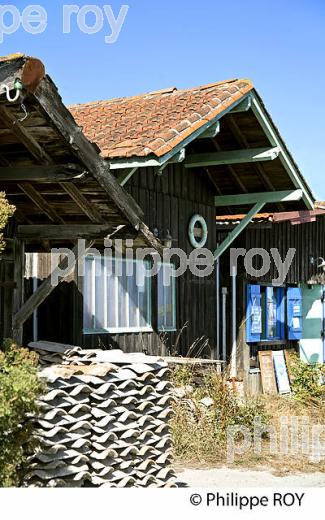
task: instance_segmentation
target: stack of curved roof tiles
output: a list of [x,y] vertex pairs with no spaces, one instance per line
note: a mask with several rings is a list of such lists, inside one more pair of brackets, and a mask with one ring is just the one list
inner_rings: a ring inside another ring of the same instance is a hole
[[112,487],[175,487],[175,475],[172,469],[171,440],[168,423],[171,412],[171,384],[168,380],[168,365],[161,360],[140,354],[125,354],[119,351],[84,350],[41,342],[29,344],[39,353],[42,366],[40,375],[47,385],[47,393],[40,399],[40,412],[37,418],[35,434],[39,442],[39,446],[31,458],[30,470],[26,480],[27,485],[58,487],[105,486]]

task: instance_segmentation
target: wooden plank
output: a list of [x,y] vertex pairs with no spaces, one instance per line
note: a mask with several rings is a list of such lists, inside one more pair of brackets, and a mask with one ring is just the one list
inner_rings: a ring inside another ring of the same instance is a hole
[[264,202],[258,202],[249,212],[245,217],[227,236],[223,241],[217,248],[214,253],[215,260],[219,258],[227,249],[247,226],[258,212],[259,212],[264,205]]
[[5,125],[9,128],[24,145],[31,154],[35,159],[42,164],[51,164],[52,160],[51,158],[29,132],[17,119],[5,106],[1,105],[0,108],[0,118]]
[[32,182],[50,183],[57,182],[80,181],[85,178],[85,174],[79,166],[72,164],[64,164],[62,165],[27,165],[22,167],[10,166],[0,167],[0,181],[3,182],[25,182],[23,181]]
[[92,222],[100,223],[104,223],[104,219],[96,207],[96,205],[89,202],[87,198],[83,195],[75,185],[71,183],[67,184],[61,184],[61,186],[66,193],[71,197],[78,206],[88,217]]
[[314,198],[306,182],[299,171],[298,167],[295,164],[291,156],[288,152],[283,142],[264,107],[263,108],[261,102],[256,93],[252,93],[252,109],[258,121],[262,127],[271,144],[279,149],[281,153],[279,154],[280,160],[288,174],[295,187],[301,189],[303,193],[303,199],[308,209],[314,209]]
[[64,138],[73,148],[75,155],[81,160],[88,170],[105,190],[110,198],[136,229],[138,229],[143,215],[142,211],[132,197],[127,194],[120,186],[118,182],[110,172],[109,164],[104,161],[98,154],[94,147],[83,134],[81,128],[76,123],[68,109],[64,106],[60,97],[53,83],[46,77],[38,87],[34,95],[40,105],[49,118],[51,119],[52,123]]
[[18,226],[16,237],[25,240],[40,239],[56,240],[65,239],[69,239],[74,240],[78,238],[92,238],[96,239],[103,238],[123,228],[125,226],[114,226],[106,224],[99,225],[93,224],[75,224],[69,225],[66,224],[62,225],[22,225]]
[[37,206],[38,206],[41,211],[47,215],[50,220],[54,222],[63,224],[65,222],[52,207],[48,203],[38,191],[29,183],[20,183],[19,187],[33,202]]
[[184,164],[185,168],[191,168],[235,164],[251,163],[255,162],[270,161],[275,159],[279,156],[279,151],[277,147],[269,148],[262,147],[264,148],[244,149],[211,153],[192,154],[187,157]]
[[258,357],[260,366],[263,391],[264,394],[273,395],[277,394],[277,388],[275,375],[274,368],[272,351],[258,351]]
[[[241,131],[235,119],[235,117],[229,114],[227,118],[227,122],[231,131],[236,139],[239,145],[244,148],[249,148],[249,143],[244,135]],[[252,166],[255,171],[260,178],[265,187],[270,191],[275,191],[275,188],[267,174],[264,171],[261,163],[254,163]],[[284,206],[281,204],[279,204],[279,208],[284,211]]]
[[303,195],[302,190],[288,190],[284,191],[266,192],[255,193],[251,193],[236,195],[224,195],[215,197],[215,205],[219,207],[237,205],[246,205],[253,204],[257,202],[263,202],[264,204],[276,202],[285,202],[301,200]]
[[75,260],[69,266],[68,262],[68,258],[64,258],[56,269],[43,281],[32,295],[16,312],[13,317],[13,329],[19,331],[27,320],[39,306],[51,293],[55,287],[52,282],[52,277],[56,278],[61,275],[63,270],[65,270],[65,276],[58,279],[58,283],[60,283],[68,277],[73,271],[77,262],[92,246],[94,242],[89,240],[85,246],[85,250],[79,250],[77,245],[73,250]]
[[[24,241],[15,239],[14,244],[14,279],[15,287],[13,293],[13,298],[12,317],[16,314],[23,304],[24,298],[24,278],[25,258],[25,254]],[[21,346],[23,341],[23,324],[18,324],[16,325],[13,320],[12,333],[12,338],[17,344]]]

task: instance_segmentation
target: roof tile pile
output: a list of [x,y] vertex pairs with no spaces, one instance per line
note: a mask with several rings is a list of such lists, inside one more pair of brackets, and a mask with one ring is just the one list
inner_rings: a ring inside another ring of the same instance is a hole
[[[39,353],[43,366],[39,375],[47,382],[48,392],[40,401],[41,411],[36,420],[36,436],[40,443],[36,453],[31,457],[29,473],[26,480],[27,485],[57,487],[106,486],[111,487],[174,487],[174,473],[171,467],[171,441],[168,423],[171,412],[171,384],[168,380],[167,364],[158,359],[140,354],[124,354],[120,351],[88,351],[77,348],[65,349],[56,346],[55,352],[49,343],[36,343],[29,345]],[[60,360],[60,364],[45,366],[51,359]]]

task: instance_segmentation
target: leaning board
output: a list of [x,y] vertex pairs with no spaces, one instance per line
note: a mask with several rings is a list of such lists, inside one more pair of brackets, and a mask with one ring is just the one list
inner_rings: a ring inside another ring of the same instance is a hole
[[263,391],[264,394],[277,394],[277,386],[276,382],[274,369],[273,356],[272,351],[259,351],[258,354],[259,361],[261,373],[261,376]]

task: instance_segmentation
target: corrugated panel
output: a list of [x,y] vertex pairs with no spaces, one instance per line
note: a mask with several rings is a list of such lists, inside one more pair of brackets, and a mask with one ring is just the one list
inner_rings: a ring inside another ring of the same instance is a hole
[[45,342],[37,342],[29,345],[39,353],[42,366],[40,377],[47,383],[48,391],[40,400],[40,415],[34,419],[36,426],[36,437],[40,444],[36,453],[31,456],[29,473],[26,478],[26,484],[44,487],[70,487],[95,486],[120,487],[176,487],[174,472],[171,467],[171,438],[168,422],[171,412],[171,384],[168,379],[168,366],[161,360],[140,354],[127,355],[120,351],[93,351]]

